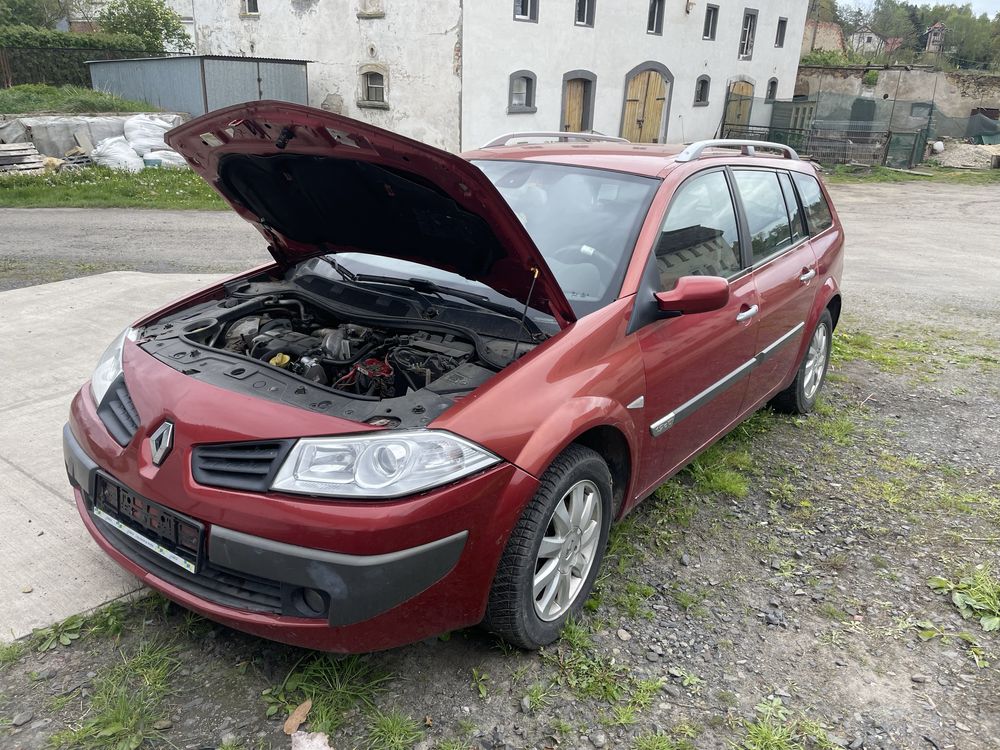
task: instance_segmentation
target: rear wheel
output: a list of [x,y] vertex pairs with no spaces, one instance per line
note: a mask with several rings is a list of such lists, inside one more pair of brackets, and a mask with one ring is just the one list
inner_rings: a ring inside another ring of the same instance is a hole
[[826,375],[830,359],[833,325],[829,310],[824,310],[814,330],[808,347],[792,384],[786,389],[774,397],[771,403],[776,410],[791,413],[805,414],[813,408]]
[[542,477],[539,488],[518,522],[507,544],[491,589],[484,625],[512,644],[528,649],[536,649],[555,641],[567,619],[579,612],[591,590],[604,554],[611,520],[611,477],[606,463],[594,450],[573,444],[558,456]]

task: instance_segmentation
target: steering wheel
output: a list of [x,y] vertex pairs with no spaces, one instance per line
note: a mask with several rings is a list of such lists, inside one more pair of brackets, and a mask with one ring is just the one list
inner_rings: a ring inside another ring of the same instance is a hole
[[583,251],[583,244],[568,244],[560,247],[551,253],[551,257],[560,262],[570,265],[581,262],[588,262],[599,267],[602,272],[611,275],[616,271],[616,265],[612,260],[595,248],[589,254]]

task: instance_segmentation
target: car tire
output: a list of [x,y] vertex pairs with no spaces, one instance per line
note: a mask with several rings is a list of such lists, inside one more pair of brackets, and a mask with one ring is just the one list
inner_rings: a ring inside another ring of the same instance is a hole
[[486,628],[515,646],[531,650],[550,644],[557,639],[566,621],[578,613],[592,590],[606,548],[612,513],[612,482],[608,466],[597,452],[573,443],[556,458],[542,476],[538,489],[510,535],[491,588],[484,623]]
[[814,406],[826,376],[831,352],[833,325],[831,316],[828,310],[824,310],[810,338],[808,346],[800,364],[794,380],[791,385],[772,399],[771,406],[778,411],[795,414],[804,414],[810,412]]

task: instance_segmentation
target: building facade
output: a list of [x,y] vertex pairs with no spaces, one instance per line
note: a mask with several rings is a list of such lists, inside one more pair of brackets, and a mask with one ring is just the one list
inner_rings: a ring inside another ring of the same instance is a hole
[[773,0],[512,0],[169,0],[183,18],[199,54],[308,59],[310,104],[361,119],[452,151],[474,148],[501,134],[514,131],[591,130],[645,142],[680,142],[714,136],[724,121],[767,124],[771,99],[791,98],[808,3]]

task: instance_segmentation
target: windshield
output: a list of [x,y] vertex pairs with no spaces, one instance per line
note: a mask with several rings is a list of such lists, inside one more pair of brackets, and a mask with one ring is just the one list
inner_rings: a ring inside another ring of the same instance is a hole
[[496,187],[521,221],[552,271],[578,318],[596,310],[616,299],[640,228],[659,183],[656,179],[598,169],[523,161],[475,161],[475,165],[481,169]]

